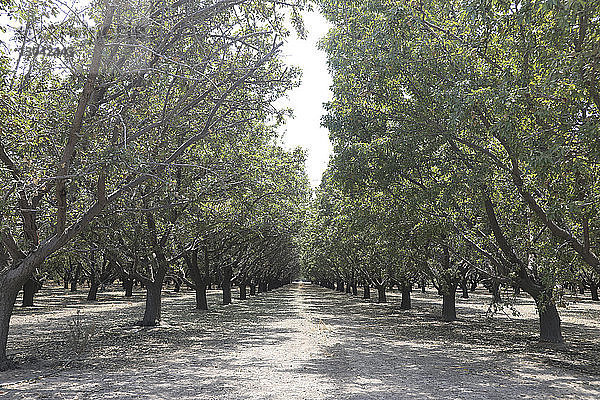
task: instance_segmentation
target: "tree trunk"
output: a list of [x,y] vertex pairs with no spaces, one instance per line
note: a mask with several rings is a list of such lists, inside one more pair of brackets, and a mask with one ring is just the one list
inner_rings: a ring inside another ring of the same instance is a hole
[[99,287],[99,283],[97,279],[93,279],[92,278],[89,293],[88,291],[87,301],[96,301],[97,299],[97,294]]
[[14,305],[19,290],[10,287],[6,284],[0,286],[0,371],[9,368],[11,364],[7,358],[6,350],[7,348],[7,342],[9,330],[10,318],[11,318]]
[[70,273],[68,272],[66,272],[63,277],[64,277],[64,279],[63,286],[65,290],[68,289],[69,289],[70,275]]
[[231,279],[233,274],[231,266],[226,266],[223,270],[222,285],[221,283],[223,295],[223,305],[231,304]]
[[123,279],[123,286],[125,290],[125,297],[132,297],[133,292],[134,280],[132,279]]
[[352,293],[354,296],[358,295],[357,283],[355,282],[353,282],[352,287]]
[[495,282],[492,282],[491,290],[493,295],[493,302],[499,304],[497,303],[502,303],[502,299],[500,293],[500,284],[501,283],[493,281]]
[[203,310],[208,310],[207,297],[207,287],[206,283],[200,283],[200,284],[196,286],[196,309]]
[[411,309],[411,285],[403,285],[401,288],[401,303],[400,308],[403,310],[407,310]]
[[456,298],[455,289],[450,291],[450,293],[443,293],[442,317],[442,321],[447,322],[451,322],[456,320],[456,315],[455,302]]
[[352,289],[351,286],[352,285],[348,283],[347,285],[346,283],[345,293],[350,294]]
[[158,282],[146,284],[146,304],[145,311],[143,319],[140,324],[143,326],[154,326],[160,323],[161,317],[161,309],[162,281]]
[[365,284],[364,286],[363,284],[363,299],[370,299],[370,286],[369,284]]
[[247,285],[244,283],[240,284],[239,287],[240,292],[239,299],[241,300],[246,300],[247,298]]
[[258,293],[263,293],[267,291],[267,285],[266,281],[262,280],[260,281],[259,282],[258,289]]
[[563,343],[564,341],[561,330],[561,321],[554,301],[551,300],[546,302],[540,302],[538,307],[540,326],[540,342]]
[[250,296],[255,296],[256,294],[256,286],[255,284],[251,284],[250,287]]
[[591,297],[592,301],[599,301],[598,290],[598,286],[596,282],[591,282],[590,285]]
[[175,279],[174,282],[174,292],[179,293],[181,289],[181,281],[179,279]]
[[386,287],[385,285],[381,285],[377,287],[378,291],[378,302],[380,303],[384,303],[387,301],[386,297],[386,293],[385,291]]
[[79,263],[76,268],[74,276],[72,278],[71,283],[71,287],[70,291],[72,292],[76,292],[77,290],[78,281],[79,281],[81,275],[82,265],[83,264]]
[[473,292],[475,292],[476,289],[478,284],[477,280],[472,280],[471,283],[470,291]]
[[35,279],[31,278],[24,283],[23,288],[23,293],[22,306],[25,307],[34,305],[34,295],[39,289],[38,283]]
[[469,294],[468,287],[466,280],[463,280],[460,285],[462,292],[461,298],[467,299],[469,298]]

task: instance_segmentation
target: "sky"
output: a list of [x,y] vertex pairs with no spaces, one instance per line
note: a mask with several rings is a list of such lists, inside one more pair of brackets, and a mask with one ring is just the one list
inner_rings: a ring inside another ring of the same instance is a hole
[[324,113],[323,104],[331,99],[332,95],[330,91],[332,80],[328,72],[325,52],[317,49],[317,43],[328,32],[329,24],[318,11],[304,13],[304,20],[307,31],[307,40],[298,39],[296,33],[292,34],[283,51],[286,63],[300,67],[303,71],[301,85],[290,92],[286,98],[277,105],[293,108],[294,112],[294,119],[289,120],[282,129],[284,146],[289,148],[302,147],[307,151],[307,173],[313,187],[319,186],[323,172],[326,168],[332,150],[328,130],[320,126],[321,117]]

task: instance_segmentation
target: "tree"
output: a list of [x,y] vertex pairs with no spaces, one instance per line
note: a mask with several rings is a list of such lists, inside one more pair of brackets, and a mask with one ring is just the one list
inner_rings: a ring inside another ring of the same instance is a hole
[[[46,58],[39,64],[33,56],[16,66],[13,82],[9,84],[5,60],[3,66],[2,107],[3,135],[0,141],[0,154],[3,196],[1,241],[11,259],[0,272],[0,364],[7,364],[6,345],[12,308],[19,289],[47,258],[72,240],[121,198],[167,170],[169,166],[212,132],[243,122],[236,119],[239,108],[254,110],[258,119],[267,115],[271,102],[291,86],[296,70],[285,70],[276,57],[286,33],[279,16],[287,9],[296,12],[305,2],[301,0],[285,3],[273,2],[271,7],[264,7],[264,1],[218,1],[180,2],[176,8],[164,2],[152,2],[134,9],[122,3],[98,4],[92,16],[97,23],[97,29],[80,29],[84,36],[71,40],[77,51],[73,60],[63,60],[63,72],[52,72],[55,65]],[[42,3],[28,9],[40,16],[36,20],[46,39],[62,27],[49,25],[49,17],[58,7],[53,3]],[[149,27],[143,37],[127,40],[106,34],[117,24],[143,25]],[[84,20],[66,10],[68,27],[75,28],[75,22]],[[38,118],[40,110],[59,110],[56,118]],[[23,44],[34,34],[24,29]],[[31,15],[16,14],[27,25]],[[62,133],[57,138],[47,134],[56,131]]]
[[[560,323],[554,304],[554,286],[565,274],[566,267],[555,262],[563,257],[550,248],[555,240],[562,241],[590,265],[596,265],[591,244],[596,224],[589,213],[594,195],[590,189],[597,173],[588,156],[597,150],[589,139],[598,114],[594,98],[596,76],[588,72],[597,62],[581,49],[593,47],[597,39],[597,28],[590,17],[597,9],[597,4],[526,2],[518,7],[508,3],[468,2],[322,2],[323,11],[335,26],[324,43],[334,77],[334,97],[324,122],[332,133],[335,151],[345,160],[375,159],[381,185],[393,182],[426,194],[421,200],[414,196],[411,206],[433,221],[439,220],[496,270],[487,272],[505,284],[516,283],[535,298],[540,314],[541,340],[561,342]],[[345,174],[353,180],[363,162],[347,164]],[[530,247],[521,253],[510,247],[525,236]],[[508,210],[518,204],[518,210],[528,209],[524,219]],[[468,238],[486,238],[486,248]],[[574,30],[580,33],[574,44],[570,33]],[[498,223],[498,208],[507,222]],[[577,57],[567,57],[574,45]]]

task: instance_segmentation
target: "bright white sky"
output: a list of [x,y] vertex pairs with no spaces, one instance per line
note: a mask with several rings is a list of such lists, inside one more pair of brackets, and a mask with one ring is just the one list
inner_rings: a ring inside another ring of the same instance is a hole
[[321,117],[325,112],[323,108],[323,103],[329,101],[332,95],[329,89],[332,83],[328,70],[325,53],[317,49],[317,43],[328,32],[329,24],[326,20],[318,11],[304,13],[304,20],[307,31],[307,40],[298,39],[294,31],[283,51],[287,64],[302,67],[303,73],[301,86],[290,92],[287,99],[277,104],[292,108],[294,112],[294,119],[289,120],[287,124],[283,129],[283,141],[285,146],[290,148],[301,147],[307,150],[307,172],[313,187],[318,186],[323,172],[326,168],[332,150],[328,130],[320,126]]

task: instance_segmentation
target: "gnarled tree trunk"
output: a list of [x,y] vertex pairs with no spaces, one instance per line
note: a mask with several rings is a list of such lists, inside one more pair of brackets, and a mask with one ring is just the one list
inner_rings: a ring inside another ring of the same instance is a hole
[[412,288],[410,284],[403,284],[405,285],[401,285],[401,303],[400,308],[404,310],[408,310],[411,309],[411,290]]
[[370,286],[369,284],[365,284],[364,286],[363,284],[363,299],[370,299]]
[[0,371],[7,369],[10,365],[6,352],[10,321],[15,301],[19,290],[11,287],[5,283],[0,285]]
[[462,292],[461,298],[468,299],[469,297],[469,292],[467,283],[466,279],[461,281],[460,285]]
[[33,278],[28,279],[23,286],[23,293],[22,306],[26,307],[34,305],[34,296],[36,292],[40,289],[41,285],[37,280]]
[[379,285],[377,286],[378,294],[378,301],[379,303],[383,303],[387,302],[386,293],[385,288],[386,290],[386,285]]
[[145,311],[143,319],[139,325],[146,326],[154,326],[160,323],[161,317],[161,302],[162,280],[159,282],[152,282],[147,283],[146,288],[146,302]]
[[65,290],[69,289],[69,285],[71,278],[71,272],[69,271],[65,271],[65,272],[63,275],[63,287]]
[[455,287],[453,291],[452,289],[449,293],[443,293],[442,317],[442,321],[447,322],[451,322],[456,320],[456,311],[455,304],[456,300]]
[[90,284],[90,288],[87,297],[87,301],[96,301],[97,299],[97,294],[99,287],[100,283],[98,279],[95,275],[96,274],[92,274]]
[[207,292],[207,285],[204,283],[199,283],[201,284],[197,285],[195,290],[196,296],[196,309],[203,310],[208,310],[207,297],[206,290]]
[[267,291],[267,284],[266,280],[262,279],[259,282],[258,289],[258,293],[263,293]]
[[599,301],[598,288],[598,286],[596,282],[591,282],[590,285],[591,297],[592,301]]
[[81,275],[82,267],[81,263],[78,263],[73,276],[72,277],[71,282],[71,286],[70,291],[72,292],[76,292],[77,290],[78,283]]
[[124,278],[123,281],[123,287],[125,290],[125,297],[132,297],[134,284],[134,280],[129,278]]
[[232,268],[229,264],[223,268],[222,286],[223,298],[223,304],[226,305],[231,304],[231,279],[233,275]]
[[493,296],[493,302],[498,304],[503,302],[500,292],[500,283],[495,280],[491,283],[491,285],[490,290]]
[[247,286],[245,282],[239,285],[240,294],[239,297],[240,300],[246,300],[247,298]]
[[538,309],[540,325],[540,341],[554,343],[563,343],[564,341],[561,331],[561,323],[557,308],[553,300],[542,301],[538,302]]

